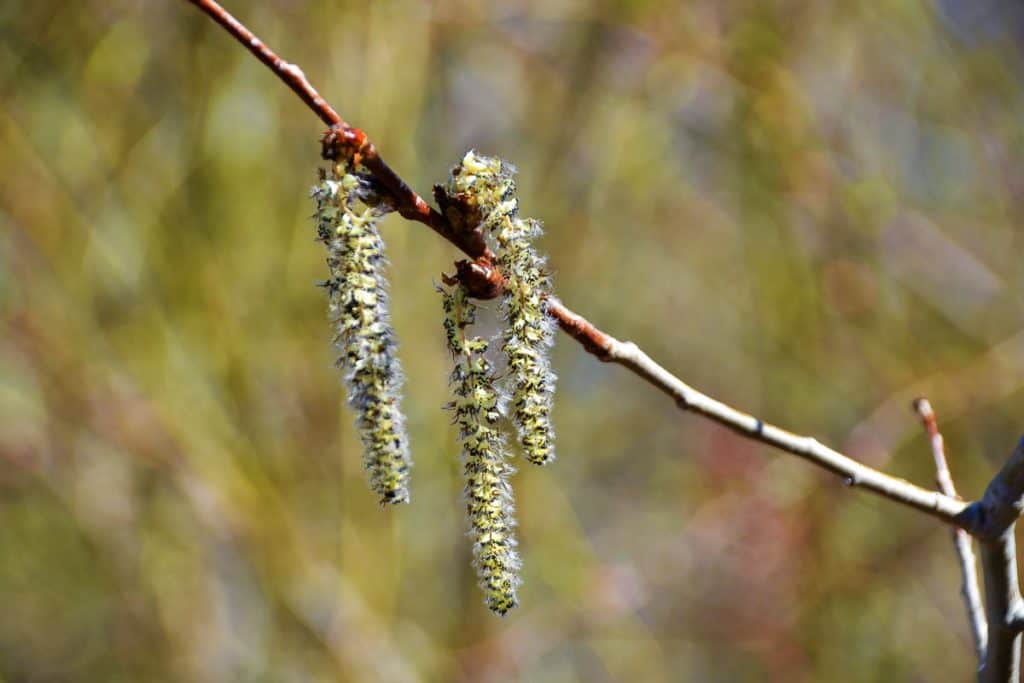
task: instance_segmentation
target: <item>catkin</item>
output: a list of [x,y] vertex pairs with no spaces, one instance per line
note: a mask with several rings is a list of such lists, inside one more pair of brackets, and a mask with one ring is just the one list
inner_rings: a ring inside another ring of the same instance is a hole
[[503,309],[506,325],[502,338],[502,349],[508,361],[512,391],[511,419],[516,425],[524,457],[533,464],[546,464],[555,458],[551,414],[556,377],[550,366],[549,350],[554,338],[554,325],[547,313],[547,298],[551,292],[551,283],[545,269],[545,262],[532,243],[542,232],[540,221],[519,217],[514,180],[515,167],[497,158],[482,156],[470,151],[453,171],[447,189],[449,194],[459,197],[478,212],[481,226],[495,237],[498,247],[498,264],[505,278]]
[[455,285],[451,291],[442,289],[445,329],[448,346],[455,360],[451,383],[455,397],[450,406],[454,413],[461,443],[469,533],[473,541],[474,562],[487,605],[492,611],[502,615],[518,604],[516,592],[520,581],[520,564],[514,532],[515,523],[513,497],[509,480],[514,470],[507,460],[504,439],[497,425],[500,419],[499,396],[494,386],[493,369],[485,357],[489,342],[479,337],[466,338],[466,328],[474,322],[476,308],[461,285]]
[[343,369],[349,404],[356,415],[355,422],[364,450],[364,464],[372,490],[381,497],[381,504],[409,502],[409,472],[411,465],[404,416],[400,408],[400,393],[403,377],[397,354],[396,337],[390,321],[387,283],[382,271],[385,265],[384,244],[376,225],[387,208],[369,200],[372,190],[368,180],[336,166],[328,178],[325,173],[311,194],[315,200],[318,238],[327,246],[330,278],[323,283],[329,298],[329,316],[335,328],[334,344],[338,352],[337,366]]

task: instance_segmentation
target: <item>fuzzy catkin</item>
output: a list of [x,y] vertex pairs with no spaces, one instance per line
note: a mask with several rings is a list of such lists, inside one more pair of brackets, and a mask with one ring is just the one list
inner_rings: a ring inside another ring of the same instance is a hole
[[513,497],[509,480],[514,470],[507,460],[504,439],[498,428],[500,418],[499,395],[494,386],[493,368],[484,356],[489,344],[480,337],[466,338],[466,328],[474,322],[476,308],[461,285],[455,285],[451,291],[441,290],[445,315],[444,324],[448,346],[456,362],[450,379],[455,397],[450,406],[454,413],[461,443],[469,533],[473,541],[474,560],[487,606],[501,616],[518,604],[516,590],[521,581],[519,575],[520,564],[514,532],[515,523]]
[[493,235],[498,245],[498,265],[506,279],[503,297],[503,311],[506,323],[501,346],[507,358],[512,386],[512,420],[516,425],[524,457],[533,464],[546,464],[554,459],[554,433],[551,416],[556,377],[550,366],[549,351],[554,339],[554,323],[547,314],[547,298],[551,292],[551,283],[545,269],[545,262],[532,243],[542,232],[540,221],[519,216],[514,179],[515,167],[497,158],[482,156],[470,151],[453,171],[447,189],[450,194],[459,196],[479,213],[482,227]]
[[365,179],[336,167],[329,177],[324,177],[314,189],[318,239],[327,246],[330,278],[323,283],[329,298],[329,316],[335,327],[334,343],[338,352],[337,366],[343,369],[349,404],[356,415],[355,423],[364,449],[364,463],[371,489],[381,497],[381,504],[409,502],[409,472],[411,465],[404,415],[400,408],[400,393],[403,377],[397,354],[396,336],[390,322],[389,303],[383,269],[385,265],[384,244],[376,225],[385,210],[382,206],[357,207],[356,199],[367,200],[369,190]]

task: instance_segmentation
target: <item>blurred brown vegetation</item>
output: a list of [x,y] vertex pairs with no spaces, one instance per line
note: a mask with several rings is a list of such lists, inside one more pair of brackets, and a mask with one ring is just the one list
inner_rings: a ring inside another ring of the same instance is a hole
[[[5,681],[820,681],[967,680],[975,666],[947,531],[928,519],[844,487],[837,480],[686,414],[622,369],[601,365],[563,336],[556,346],[558,462],[543,470],[525,466],[515,479],[525,566],[521,608],[503,620],[486,612],[469,565],[453,430],[445,413],[447,361],[432,283],[458,254],[424,227],[389,218],[386,230],[415,464],[412,506],[381,510],[363,480],[357,443],[331,358],[323,292],[313,286],[326,272],[309,215],[321,124],[262,66],[186,2],[43,2],[0,4],[0,674]],[[831,3],[780,1],[307,2],[238,0],[227,6],[309,76],[346,119],[368,131],[388,160],[424,194],[470,146],[518,164],[524,213],[543,219],[558,292],[566,303],[615,335],[633,340],[691,384],[768,420],[812,435],[888,472],[928,485],[933,465],[908,401],[925,392],[938,410],[961,492],[976,497],[1022,430],[1024,370],[1021,234],[1024,147],[1019,22],[996,5],[915,2]]]

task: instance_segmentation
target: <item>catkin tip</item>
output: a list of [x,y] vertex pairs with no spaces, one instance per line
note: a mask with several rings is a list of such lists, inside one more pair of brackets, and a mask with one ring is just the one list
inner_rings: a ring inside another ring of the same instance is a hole
[[476,308],[462,285],[455,285],[451,291],[442,289],[445,336],[455,364],[451,377],[454,398],[450,406],[459,429],[465,485],[464,493],[469,531],[473,544],[474,563],[487,607],[502,616],[518,604],[516,590],[520,583],[519,571],[520,563],[514,534],[515,522],[513,497],[509,481],[514,470],[508,462],[504,439],[498,427],[501,416],[493,368],[486,358],[487,341],[479,337],[468,337],[467,328],[474,322]]

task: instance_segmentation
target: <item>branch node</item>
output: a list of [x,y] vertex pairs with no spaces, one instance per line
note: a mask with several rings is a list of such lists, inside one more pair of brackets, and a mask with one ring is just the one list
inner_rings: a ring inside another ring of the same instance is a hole
[[359,165],[367,155],[368,140],[364,132],[345,123],[333,125],[321,135],[321,155],[323,159],[336,162],[345,161],[350,161],[355,165]]
[[1024,604],[1017,603],[1014,607],[1012,612],[1007,621],[1006,625],[1009,630],[1015,633],[1024,633]]
[[[467,291],[470,297],[481,300],[493,299],[499,296],[503,290],[504,281],[501,274],[485,256],[472,261],[465,259],[455,262],[456,276],[450,280],[460,282]],[[446,284],[453,284],[446,280]]]
[[464,193],[449,193],[444,185],[438,184],[433,186],[433,196],[438,205],[440,213],[447,222],[453,234],[457,237],[467,254],[473,257],[484,256],[489,256],[485,237],[480,226],[483,221],[483,215],[480,207],[471,201]]
[[614,352],[615,345],[624,346],[612,337],[601,331],[583,317],[569,310],[554,297],[549,297],[548,302],[548,313],[557,320],[561,328],[574,339],[583,346],[585,350],[592,354],[603,362],[615,362],[619,360]]

